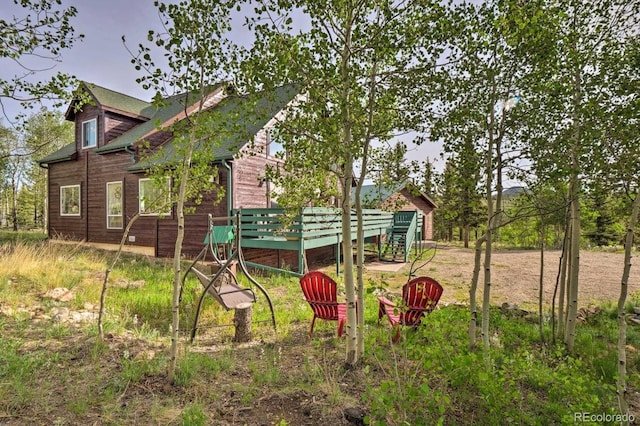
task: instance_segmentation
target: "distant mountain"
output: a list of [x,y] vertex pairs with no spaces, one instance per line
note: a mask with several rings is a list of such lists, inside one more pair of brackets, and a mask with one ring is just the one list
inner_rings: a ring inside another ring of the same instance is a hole
[[505,189],[502,194],[504,198],[513,197],[520,195],[527,190],[525,187],[519,186],[515,186],[517,187],[513,187]]

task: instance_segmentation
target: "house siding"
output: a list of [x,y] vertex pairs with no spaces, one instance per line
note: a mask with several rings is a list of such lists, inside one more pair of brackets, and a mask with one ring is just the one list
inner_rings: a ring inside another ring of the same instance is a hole
[[267,155],[267,132],[263,130],[258,133],[254,139],[254,143],[252,148],[242,150],[241,157],[233,161],[233,182],[234,186],[233,195],[233,208],[265,208],[270,207],[270,187],[269,183],[265,181],[266,168],[268,164],[274,166],[281,161]]
[[143,121],[133,119],[112,113],[104,113],[104,144],[122,135]]
[[[66,162],[50,164],[49,169],[48,202],[49,208],[48,229],[50,237],[54,237],[82,241],[86,236],[86,205],[83,201],[87,198],[85,195],[87,191],[86,181],[80,161],[70,161]],[[60,186],[80,185],[80,216],[61,216],[60,211]]]
[[[193,203],[186,203],[186,209],[194,209],[191,213],[185,215],[185,238],[183,244],[183,255],[186,257],[194,257],[203,249],[205,236],[208,231],[208,215],[210,214],[214,217],[223,217],[228,215],[227,210],[227,202],[225,197],[218,201],[217,198],[217,191],[211,191],[203,196],[202,202],[197,206]],[[157,240],[157,256],[162,257],[174,257],[175,242],[177,235],[177,219],[174,217],[170,219],[158,219],[157,226],[159,238]],[[226,188],[226,174],[221,173],[220,182],[220,188]],[[218,222],[213,225],[225,225],[225,222]]]
[[124,229],[107,229],[106,190],[107,182],[123,182],[123,199],[124,227],[128,221],[127,218],[132,217],[137,211],[137,177],[126,173],[124,168],[131,163],[131,155],[125,152],[117,152],[106,155],[101,155],[93,153],[88,153],[89,161],[90,178],[88,182],[88,209],[89,219],[88,224],[89,228],[88,237],[88,242],[119,243]]

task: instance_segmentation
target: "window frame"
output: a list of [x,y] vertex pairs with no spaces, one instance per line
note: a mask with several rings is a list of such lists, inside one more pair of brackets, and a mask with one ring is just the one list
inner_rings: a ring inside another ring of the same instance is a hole
[[[81,217],[81,189],[80,184],[75,184],[71,185],[60,185],[60,209],[59,214],[63,217]],[[72,212],[71,213],[65,212],[65,204],[64,202],[66,197],[63,196],[63,192],[68,189],[72,189],[77,187],[77,204],[78,210],[76,213]]]
[[[142,195],[142,188],[144,182],[153,182],[152,178],[140,178],[138,181],[138,211],[141,216],[172,216],[172,207],[170,202],[169,204],[168,211],[164,212],[143,212],[143,208],[144,198]],[[171,185],[171,179],[168,177],[165,178],[169,195],[170,197]]]
[[[81,124],[81,131],[82,149],[96,148],[97,144],[98,137],[97,126],[97,120],[98,119],[94,118],[89,120],[83,121]],[[87,144],[85,130],[85,125],[92,123],[93,121],[93,130],[94,140],[92,145]]]
[[[107,229],[123,229],[124,225],[124,205],[123,182],[121,181],[111,181],[106,183],[106,225]],[[111,214],[110,211],[111,205],[110,200],[110,194],[109,187],[117,184],[120,188],[120,214]],[[121,218],[120,226],[112,226],[110,220],[112,218]]]

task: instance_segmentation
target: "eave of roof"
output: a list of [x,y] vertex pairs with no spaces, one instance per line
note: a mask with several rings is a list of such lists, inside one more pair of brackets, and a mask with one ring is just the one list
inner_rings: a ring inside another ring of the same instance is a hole
[[[86,90],[91,96],[96,105],[105,110],[114,112],[122,115],[144,120],[148,120],[152,115],[155,110],[152,104],[134,97],[105,88],[89,82],[82,82],[78,90]],[[74,99],[69,106],[65,114],[66,119],[73,121],[75,118],[75,108],[78,101]]]
[[46,164],[50,164],[60,162],[73,160],[77,158],[76,144],[73,142],[64,146],[58,150],[39,160],[38,159],[38,163],[41,167]]

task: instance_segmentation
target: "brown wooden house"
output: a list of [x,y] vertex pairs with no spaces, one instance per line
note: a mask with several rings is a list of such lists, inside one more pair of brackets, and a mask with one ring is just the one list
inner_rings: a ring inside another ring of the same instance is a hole
[[[155,149],[161,146],[170,154],[173,135],[167,128],[170,124],[184,119],[199,99],[192,96],[180,95],[166,99],[162,107],[88,83],[83,83],[81,87],[93,101],[78,108],[78,101],[73,101],[67,110],[66,119],[75,122],[75,140],[58,151],[40,160],[40,165],[48,169],[48,237],[88,242],[118,244],[129,220],[140,211],[142,215],[130,231],[127,244],[152,248],[156,256],[172,257],[177,230],[174,208],[160,214],[146,210],[145,201],[153,189],[147,176],[143,149]],[[280,162],[273,154],[283,148],[269,137],[277,116],[296,96],[294,88],[281,88],[270,94],[248,98],[227,94],[225,84],[212,88],[204,101],[207,108],[218,111],[220,130],[225,136],[215,148],[211,179],[226,189],[224,199],[215,203],[216,193],[204,194],[203,201],[186,218],[185,254],[196,254],[201,250],[208,223],[208,214],[227,217],[233,209],[271,207],[269,182],[264,179],[266,165]]]

